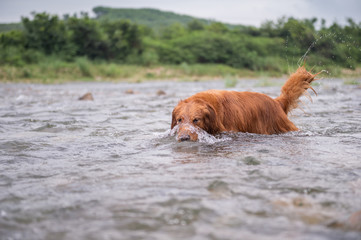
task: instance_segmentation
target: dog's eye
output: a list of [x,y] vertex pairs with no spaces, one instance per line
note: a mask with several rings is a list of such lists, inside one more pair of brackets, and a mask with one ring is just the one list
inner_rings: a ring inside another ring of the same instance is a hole
[[178,122],[179,123],[183,120],[180,118],[177,120]]
[[194,124],[198,123],[199,119],[197,118],[196,117],[193,121]]

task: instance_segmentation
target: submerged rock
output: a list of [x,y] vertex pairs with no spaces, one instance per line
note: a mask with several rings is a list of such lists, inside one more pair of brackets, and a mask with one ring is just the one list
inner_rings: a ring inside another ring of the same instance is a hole
[[358,211],[352,214],[349,218],[347,222],[347,224],[351,229],[361,231],[361,210],[359,211]]
[[212,182],[211,182],[209,186],[208,185],[207,190],[213,194],[214,195],[220,197],[227,197],[231,196],[233,192],[232,191],[229,187],[229,185],[225,182],[220,180],[216,180]]
[[83,95],[83,96],[78,99],[78,100],[93,101],[94,99],[92,93],[89,92]]
[[308,208],[312,207],[312,203],[310,201],[303,197],[295,197],[297,198],[293,198],[292,201],[293,206],[298,207],[308,207]]
[[158,96],[166,95],[165,91],[162,90],[158,90],[157,93]]
[[290,198],[282,198],[272,201],[272,205],[274,206],[276,211],[285,216],[291,220],[300,220],[305,223],[314,225],[321,224],[325,224],[331,222],[335,218],[335,214],[332,212],[324,211],[321,206],[315,203],[309,198],[302,196]]
[[259,165],[262,163],[254,157],[252,156],[248,156],[243,159],[241,160],[247,165]]
[[338,229],[348,230],[357,231],[361,231],[361,210],[351,214],[349,218],[345,220],[343,219],[335,219],[328,224],[327,223],[327,227]]

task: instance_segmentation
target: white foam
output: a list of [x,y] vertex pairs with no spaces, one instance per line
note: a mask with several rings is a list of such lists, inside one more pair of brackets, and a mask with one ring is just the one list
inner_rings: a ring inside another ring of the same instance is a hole
[[[214,136],[208,133],[204,130],[198,127],[195,127],[191,125],[186,126],[191,133],[196,133],[198,136],[198,142],[202,143],[213,144],[220,142],[228,141],[232,139],[231,138],[226,136],[227,135],[220,135]],[[161,138],[170,136],[173,137],[178,141],[179,139],[177,133],[179,129],[179,127],[178,125],[173,128],[174,129],[169,129],[164,132],[165,133],[158,134],[158,138],[159,136]]]

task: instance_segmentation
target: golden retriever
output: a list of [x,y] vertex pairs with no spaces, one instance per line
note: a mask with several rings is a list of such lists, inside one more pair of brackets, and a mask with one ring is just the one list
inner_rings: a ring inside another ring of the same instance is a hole
[[178,141],[198,141],[198,129],[202,129],[208,133],[214,135],[219,133],[228,131],[235,132],[244,132],[262,134],[275,134],[299,130],[288,118],[287,114],[298,105],[298,100],[300,96],[304,94],[306,90],[310,88],[315,92],[310,83],[315,80],[316,74],[312,74],[305,69],[305,67],[300,67],[295,73],[294,72],[282,87],[280,96],[274,99],[262,93],[250,92],[243,92],[220,90],[210,90],[198,93],[184,100],[181,100],[172,112],[172,118],[171,129],[175,128]]

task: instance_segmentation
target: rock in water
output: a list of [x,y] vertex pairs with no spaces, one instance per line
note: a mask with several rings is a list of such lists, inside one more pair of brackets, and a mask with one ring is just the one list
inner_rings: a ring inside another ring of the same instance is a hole
[[93,101],[94,99],[92,93],[89,92],[83,95],[83,96],[78,99],[78,100]]
[[348,220],[348,224],[351,229],[361,231],[361,210],[359,211],[358,211],[354,213],[350,216]]
[[162,90],[158,90],[157,93],[158,96],[166,95],[165,91]]

